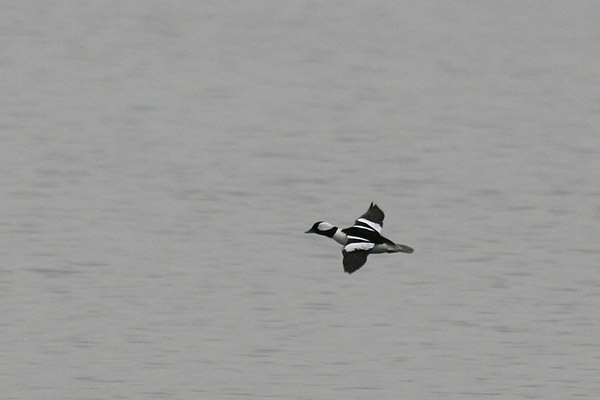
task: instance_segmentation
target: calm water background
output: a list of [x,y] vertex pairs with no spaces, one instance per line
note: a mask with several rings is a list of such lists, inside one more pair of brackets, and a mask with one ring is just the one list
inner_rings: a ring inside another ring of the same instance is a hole
[[[257,398],[332,399],[598,398],[600,394],[600,26],[600,4],[592,1],[319,2],[301,1],[193,1],[4,2],[0,16],[0,188],[0,374],[2,399],[212,399]],[[342,272],[340,248],[334,242],[301,233],[322,218],[345,227],[366,209],[375,200],[386,213],[385,235],[416,248],[414,255],[373,255],[364,268],[349,277]]]

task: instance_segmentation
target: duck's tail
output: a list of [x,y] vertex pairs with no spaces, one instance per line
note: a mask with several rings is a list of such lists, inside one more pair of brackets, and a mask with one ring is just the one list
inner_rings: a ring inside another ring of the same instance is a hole
[[414,249],[408,246],[394,243],[393,245],[388,244],[388,247],[387,252],[390,253],[400,252],[407,253],[413,253]]

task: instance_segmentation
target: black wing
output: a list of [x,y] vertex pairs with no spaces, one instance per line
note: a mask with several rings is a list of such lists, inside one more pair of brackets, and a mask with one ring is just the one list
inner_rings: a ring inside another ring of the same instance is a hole
[[349,252],[343,251],[343,264],[345,272],[350,274],[354,272],[363,266],[366,262],[369,251],[365,250],[357,250]]
[[[385,216],[383,212],[376,204],[372,203],[371,204],[367,212],[360,217],[366,219],[375,223],[381,226],[382,228],[383,224],[384,216]],[[355,223],[357,224],[359,223],[358,219]]]
[[[369,227],[367,227],[363,224],[357,221],[357,224],[351,227],[341,230],[349,236],[349,244],[354,237],[361,238],[361,241],[366,241],[370,242],[374,244],[380,244],[384,243],[387,239],[382,236],[375,230]],[[358,224],[362,227],[357,227]]]

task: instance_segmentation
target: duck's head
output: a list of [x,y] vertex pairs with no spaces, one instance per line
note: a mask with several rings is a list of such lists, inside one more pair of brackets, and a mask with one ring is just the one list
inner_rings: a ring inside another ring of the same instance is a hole
[[337,228],[329,223],[324,221],[319,221],[315,223],[314,223],[312,227],[307,231],[304,233],[314,233],[325,236],[329,237],[333,237],[333,236],[337,230]]

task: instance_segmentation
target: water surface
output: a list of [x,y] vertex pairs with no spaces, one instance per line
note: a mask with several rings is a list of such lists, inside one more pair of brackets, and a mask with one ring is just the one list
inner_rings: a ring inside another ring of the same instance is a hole
[[[209,2],[104,2],[71,4],[13,3],[0,16],[1,55],[0,180],[3,192],[0,205],[0,374],[4,399],[89,399],[292,398],[299,399],[496,398],[542,399],[595,398],[600,391],[600,231],[600,169],[599,8],[594,2],[559,3],[537,2],[441,2],[395,5],[388,2]],[[415,248],[415,254],[373,255],[362,269],[350,276],[343,273],[340,250],[334,242],[301,233],[319,219],[347,227],[373,200],[386,212],[384,235]]]

